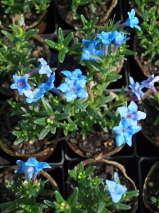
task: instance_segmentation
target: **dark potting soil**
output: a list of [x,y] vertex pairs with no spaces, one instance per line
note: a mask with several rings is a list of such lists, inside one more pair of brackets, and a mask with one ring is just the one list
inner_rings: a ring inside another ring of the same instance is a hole
[[[66,1],[60,0],[56,0],[56,2],[55,2],[61,17],[62,17],[63,21],[64,20],[71,25],[74,26],[74,25],[79,26],[81,25],[81,22],[80,15],[83,14],[85,18],[89,21],[89,20],[93,20],[97,17],[99,17],[99,20],[103,18],[107,12],[112,2],[112,0],[103,0],[104,4],[94,3],[93,4],[95,9],[95,13],[93,13],[91,9],[88,5],[88,4],[81,6],[78,7],[77,12],[72,11],[71,6],[71,0],[64,0]],[[73,19],[73,15],[74,16],[77,15],[79,16],[78,19]]]
[[[12,185],[13,184],[17,183],[18,179],[20,179],[24,181],[24,175],[19,173],[14,174],[14,171],[12,170],[7,171],[7,169],[4,174],[3,176],[0,172],[0,203],[6,203],[4,202],[14,201],[16,198],[13,193],[6,188],[7,181],[8,183],[9,181]],[[52,201],[54,200],[54,192],[57,188],[52,186],[52,185],[48,180],[45,184],[45,186],[42,192],[38,195],[37,200],[38,203],[43,203],[44,199]],[[50,208],[42,210],[45,213],[54,213],[54,210]],[[42,180],[43,181],[47,180],[42,175],[38,175],[38,177],[37,178]],[[14,212],[10,212],[8,213],[12,213]]]
[[[12,20],[16,21],[14,22],[17,23],[19,19],[19,14],[14,16],[14,17],[11,18],[9,14],[4,12],[4,10],[5,9],[1,9],[0,17],[0,20],[2,24],[5,28],[6,28],[10,27],[8,26],[12,24]],[[41,14],[37,14],[33,5],[31,7],[31,11],[33,12],[29,13],[25,13],[21,12],[24,14],[25,25],[28,26],[29,26],[34,22],[38,20]],[[2,6],[0,3],[1,8],[2,8]]]
[[[90,165],[92,166],[96,166],[95,170],[90,174],[92,178],[95,178],[97,175],[100,179],[107,180],[105,179],[112,180],[114,179],[114,172],[117,172],[120,180],[120,184],[124,185],[128,190],[126,191],[130,191],[135,190],[134,186],[123,174],[120,169],[119,169],[113,165],[99,162],[100,163],[95,164],[95,163]],[[136,201],[136,198],[133,197],[123,202],[125,204],[131,206],[131,209],[129,210],[120,210],[109,208],[107,206],[107,209],[111,211],[113,213],[130,213],[133,206]],[[70,176],[67,180],[66,185],[67,183],[67,190],[68,194],[70,194],[73,188],[77,186],[77,182],[71,177]],[[88,164],[86,167],[85,165],[85,170],[89,168],[90,167]]]
[[151,98],[147,98],[143,100],[141,104],[139,104],[139,109],[147,114],[145,119],[140,121],[141,127],[142,125],[142,130],[141,130],[144,135],[151,141],[158,146],[159,146],[159,127],[158,125],[154,125],[154,122],[159,115],[159,112],[156,107],[158,106],[159,107],[156,101]]
[[68,139],[68,142],[71,148],[72,147],[74,149],[79,149],[82,154],[87,157],[93,157],[97,156],[102,153],[102,154],[106,154],[113,150],[116,147],[115,142],[115,138],[113,132],[110,131],[107,133],[103,131],[96,131],[94,132],[89,134],[87,138],[84,140],[83,140],[81,135],[78,132],[74,138],[72,138],[72,137]]

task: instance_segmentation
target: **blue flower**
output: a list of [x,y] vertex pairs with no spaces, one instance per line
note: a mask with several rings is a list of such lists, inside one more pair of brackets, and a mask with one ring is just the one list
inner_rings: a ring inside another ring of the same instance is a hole
[[28,180],[29,177],[31,179],[33,176],[34,170],[33,166],[29,166],[25,164],[27,163],[21,160],[17,160],[16,163],[19,167],[18,169],[13,172],[18,173],[23,173],[25,176],[25,180]]
[[113,131],[117,134],[116,139],[116,146],[120,146],[125,142],[130,146],[132,146],[132,135],[133,135],[141,130],[141,127],[136,125],[132,125],[130,121],[124,118],[123,118],[120,123],[119,126],[113,127]]
[[143,87],[151,89],[153,92],[157,94],[157,92],[154,86],[154,83],[158,81],[159,81],[159,76],[154,77],[154,73],[153,75],[151,75],[148,79],[141,82],[141,83]]
[[81,80],[76,81],[74,80],[64,83],[61,84],[57,89],[61,90],[62,92],[66,93],[66,101],[69,102],[73,100],[78,97],[81,98],[88,98],[88,94],[86,90],[82,88],[86,86],[86,80],[81,79]]
[[111,40],[112,42],[117,35],[119,33],[116,31],[110,32],[106,32],[102,31],[101,34],[96,36],[96,37],[100,39],[104,45],[109,45],[111,42]]
[[48,81],[44,83],[42,83],[42,84],[38,86],[38,89],[42,90],[40,91],[44,93],[54,88],[55,74],[55,72],[53,72],[48,79]]
[[67,79],[72,80],[79,80],[83,79],[87,80],[87,77],[83,75],[82,76],[82,71],[79,69],[75,69],[75,70],[71,72],[67,70],[61,71],[61,73],[62,73],[66,76],[68,77],[64,80],[67,81]]
[[131,77],[129,77],[129,78],[131,85],[129,85],[130,91],[131,94],[135,94],[138,99],[138,100],[142,100],[141,99],[144,95],[144,94],[141,89],[144,87],[140,85],[139,82],[134,82],[134,79]]
[[40,98],[44,96],[44,91],[41,89],[37,88],[33,91],[29,90],[31,91],[27,91],[24,93],[27,98],[26,97],[26,102],[29,103],[35,102],[40,99]]
[[95,46],[96,48],[100,48],[101,47],[100,43],[100,39],[92,41],[83,39],[82,42],[83,45],[87,47],[91,46]]
[[104,52],[104,50],[99,50],[95,49],[98,47],[99,40],[94,41],[90,41],[84,40],[84,44],[89,46],[87,48],[83,48],[83,53],[81,59],[82,60],[99,60],[96,58],[92,56],[96,56],[100,57],[103,56]]
[[39,72],[39,74],[47,74],[48,77],[51,75],[52,71],[50,67],[49,66],[48,64],[47,66],[47,62],[42,58],[41,58],[37,60],[41,63],[38,68]]
[[106,183],[108,187],[109,192],[112,198],[112,200],[115,204],[116,203],[121,199],[123,194],[125,194],[125,193],[127,190],[128,189],[124,186],[116,182],[116,180],[106,180]]
[[140,30],[142,29],[137,25],[139,22],[139,21],[137,17],[135,17],[135,11],[133,8],[130,13],[129,11],[128,14],[129,17],[125,23],[127,27],[128,26],[132,28],[134,28],[134,27]]
[[45,168],[51,168],[51,166],[49,166],[49,164],[45,162],[38,162],[35,158],[31,157],[33,158],[29,158],[25,163],[26,166],[29,166],[34,168],[34,171],[32,179],[35,180],[37,176],[37,174]]
[[12,89],[17,89],[19,93],[19,95],[24,95],[22,94],[26,91],[29,91],[31,88],[31,86],[27,83],[28,77],[29,76],[25,75],[21,77],[17,76],[18,75],[13,75],[13,78],[15,83],[14,83],[9,87]]
[[131,101],[129,106],[128,107],[122,106],[123,107],[118,107],[117,110],[120,114],[121,118],[123,118],[128,119],[131,123],[133,125],[137,125],[137,121],[142,120],[140,119],[145,119],[146,117],[146,113],[140,111],[136,111],[138,110],[138,107],[134,101]]
[[124,37],[124,33],[116,32],[116,35],[113,41],[116,47],[117,46],[118,47],[122,45],[122,43],[128,40],[129,38],[130,40],[130,37],[126,38]]
[[13,172],[18,173],[24,173],[25,175],[25,180],[29,180],[27,179],[30,178],[34,180],[36,179],[38,172],[39,172],[44,168],[52,168],[45,162],[39,162],[34,158],[30,158],[25,162],[21,160],[17,160],[16,163],[17,165],[18,163],[19,168]]

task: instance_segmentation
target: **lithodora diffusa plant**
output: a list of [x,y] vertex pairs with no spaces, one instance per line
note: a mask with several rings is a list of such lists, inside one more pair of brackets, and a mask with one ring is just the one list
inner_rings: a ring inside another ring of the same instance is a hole
[[35,62],[35,59],[29,57],[31,52],[34,47],[35,46],[27,41],[39,31],[37,29],[33,29],[27,30],[27,28],[25,24],[24,17],[22,14],[18,23],[13,22],[11,26],[10,27],[12,30],[12,32],[6,32],[8,31],[1,30],[3,37],[1,37],[0,46],[0,74],[1,78],[5,76],[6,77],[10,80],[12,79],[12,75],[14,74],[23,75],[28,72],[29,72],[29,70],[34,68],[35,66],[33,62]]
[[[22,76],[13,75],[14,82],[11,86],[11,89],[17,89],[20,96],[21,95],[25,95],[26,101],[28,104],[37,102],[35,107],[40,106],[34,115],[28,113],[27,109],[21,108],[26,115],[23,115],[24,119],[24,123],[27,116],[35,118],[33,123],[42,126],[38,128],[34,127],[37,137],[43,138],[50,132],[55,133],[57,128],[61,128],[66,137],[70,132],[73,137],[76,135],[77,131],[81,133],[82,139],[86,139],[87,135],[96,130],[108,132],[114,130],[117,135],[121,134],[121,136],[117,136],[117,146],[120,146],[128,139],[127,143],[131,146],[131,141],[132,135],[141,130],[141,128],[124,119],[120,123],[120,117],[116,107],[126,105],[127,100],[131,100],[131,97],[127,97],[124,93],[124,88],[121,89],[121,93],[116,96],[110,96],[107,88],[110,83],[118,80],[122,76],[116,74],[116,68],[110,69],[113,65],[117,66],[116,63],[123,59],[125,54],[128,53],[133,54],[133,52],[127,50],[127,46],[125,43],[128,39],[122,31],[123,27],[126,26],[135,27],[139,29],[138,21],[133,10],[129,13],[129,17],[126,22],[121,25],[112,21],[104,27],[107,31],[100,29],[99,33],[93,30],[89,32],[81,42],[76,42],[69,46],[72,36],[72,32],[64,38],[62,30],[59,28],[58,35],[58,43],[49,40],[45,40],[48,45],[59,51],[58,56],[60,62],[63,62],[65,57],[66,53],[72,54],[76,54],[78,59],[86,70],[87,70],[84,76],[81,70],[77,68],[73,71],[63,70],[62,73],[65,77],[60,85],[56,88],[54,84],[56,76],[54,70],[50,68],[46,61],[42,58],[39,59],[40,64],[38,68],[35,70]],[[34,80],[34,75],[40,80],[36,82],[36,88],[30,86],[31,81]],[[18,129],[17,131],[13,132],[17,137],[22,136]],[[41,74],[47,75],[47,80],[44,79]],[[56,93],[58,96],[52,95],[52,92]],[[136,113],[137,109],[135,106],[134,110]],[[42,99],[42,106],[39,99]],[[112,128],[119,125],[116,129]],[[131,128],[131,132],[127,130]],[[37,132],[41,132],[38,136]],[[24,125],[20,126],[24,128]]]
[[68,170],[69,175],[75,180],[77,187],[73,189],[73,191],[66,201],[57,190],[55,193],[55,197],[56,201],[52,202],[46,200],[43,202],[49,206],[56,209],[57,212],[74,213],[74,212],[83,213],[98,213],[96,212],[105,213],[111,213],[110,209],[118,209],[118,210],[122,209],[127,210],[131,208],[129,205],[124,204],[124,201],[138,195],[138,190],[131,191],[127,191],[126,187],[120,184],[120,180],[118,176],[118,173],[114,173],[114,180],[104,180],[97,177],[92,178],[91,173],[94,171],[95,167],[89,167],[86,171],[82,162],[81,161],[79,168],[75,167],[74,171]]
[[33,213],[42,213],[44,208],[47,208],[47,206],[43,204],[36,201],[37,197],[42,191],[44,188],[47,181],[48,180],[42,181],[41,179],[37,180],[38,171],[39,172],[45,168],[52,168],[45,162],[39,162],[34,158],[30,158],[25,162],[21,160],[17,160],[16,162],[18,165],[20,167],[13,172],[17,173],[21,173],[25,175],[25,180],[23,180],[19,178],[15,183],[7,181],[6,186],[9,192],[13,195],[15,199],[11,201],[4,203],[0,204],[0,208],[5,212],[26,213],[32,212]]
[[[140,24],[141,30],[142,31],[136,31],[137,36],[139,39],[139,41],[138,46],[142,49],[141,53],[139,53],[140,56],[144,58],[145,64],[147,60],[147,62],[151,62],[153,59],[153,64],[158,66],[159,64],[158,55],[159,57],[158,43],[159,45],[159,29],[157,21],[158,17],[156,14],[156,10],[158,10],[154,7],[153,7],[148,10],[144,9],[146,8],[144,7],[142,13],[143,17],[143,21],[141,25]],[[145,6],[145,4],[143,5]]]
[[1,7],[4,8],[5,8],[5,12],[6,14],[10,14],[11,18],[12,17],[17,14],[24,13],[22,12],[26,13],[30,13],[33,7],[35,8],[35,12],[38,13],[42,13],[40,12],[46,11],[46,10],[49,6],[50,0],[40,0],[42,1],[34,0],[17,0],[19,1],[15,0],[2,0],[0,4]]

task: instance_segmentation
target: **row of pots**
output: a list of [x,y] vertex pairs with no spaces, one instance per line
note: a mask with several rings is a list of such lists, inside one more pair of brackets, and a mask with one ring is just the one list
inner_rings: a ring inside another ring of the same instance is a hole
[[[124,167],[124,166],[119,163],[115,161],[109,160],[104,160],[106,159],[100,160],[89,159],[84,161],[83,162],[86,169],[90,166],[96,166],[96,168],[95,173],[99,175],[99,177],[104,175],[105,179],[108,177],[112,177],[109,179],[112,179],[114,172],[116,172],[120,173],[120,179],[122,179],[122,183],[120,183],[124,185],[130,190],[134,190],[137,188],[133,180],[129,177],[128,176]],[[158,200],[158,196],[159,190],[158,192],[159,182],[156,180],[158,179],[159,167],[159,162],[157,161],[153,165],[148,173],[143,186],[143,192],[139,192],[141,197],[141,193],[142,193],[144,205],[151,212],[157,212],[158,206],[157,208],[157,203],[152,202],[151,196],[152,197],[156,197]],[[18,178],[25,178],[20,174],[14,174],[14,170],[17,169],[17,166],[7,167],[3,172],[0,173],[0,185],[1,189],[3,189],[3,193],[6,194],[5,190],[6,190],[4,182],[9,179],[10,181],[10,174],[15,181]],[[56,191],[54,190],[59,190],[58,186],[56,182],[49,174],[49,169],[48,172],[41,171],[38,177],[48,181],[47,188],[44,189],[46,193],[42,192],[40,196],[42,196],[41,200],[44,199],[49,198],[44,196],[45,193],[45,196],[48,189],[48,193],[51,189],[54,193]],[[131,208],[132,209],[127,212],[135,213],[137,211],[138,207],[138,198],[136,197],[128,201],[131,203]],[[71,186],[70,185],[70,179],[69,176],[66,182],[66,188]],[[0,196],[2,200],[2,203],[6,201],[3,195],[1,194]],[[50,200],[53,201],[54,197],[51,197]],[[79,164],[75,165],[78,169],[79,165]],[[147,212],[146,208],[143,213]],[[143,210],[140,206],[140,210],[144,211]],[[100,174],[98,171],[99,168]],[[67,194],[66,197],[68,196]],[[117,211],[112,211],[115,212]],[[2,194],[2,190],[1,191]]]

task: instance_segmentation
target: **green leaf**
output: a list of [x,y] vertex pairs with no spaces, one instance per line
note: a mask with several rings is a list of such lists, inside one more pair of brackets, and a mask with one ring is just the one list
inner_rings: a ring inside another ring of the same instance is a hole
[[50,47],[54,49],[59,51],[61,49],[59,44],[53,41],[46,39],[45,40],[46,44]]
[[70,117],[70,114],[68,113],[62,113],[58,114],[55,114],[55,120],[61,120],[66,119]]
[[58,191],[55,191],[55,198],[57,202],[61,204],[62,202],[66,203],[62,196],[61,195]]
[[65,56],[66,52],[62,50],[59,52],[58,53],[58,59],[60,63],[63,63]]
[[48,128],[44,128],[40,133],[38,136],[39,140],[41,140],[48,134],[50,130]]
[[33,36],[38,33],[39,30],[37,29],[32,29],[28,31],[25,33],[25,40],[27,40]]
[[66,201],[72,208],[76,203],[78,199],[78,188],[77,187],[75,188],[74,189],[70,196]]
[[111,76],[107,76],[107,80],[105,81],[110,82],[114,82],[123,77],[121,76],[123,75],[109,75]]
[[95,167],[96,166],[92,166],[85,171],[86,176],[88,176],[94,171]]
[[11,33],[7,32],[8,31],[1,30],[1,31],[10,41],[14,41],[14,37]]
[[85,99],[81,99],[76,99],[74,103],[75,106],[79,109],[84,111],[85,109],[84,105],[83,104],[83,100],[85,101]]
[[70,32],[64,40],[63,43],[65,47],[67,47],[73,36],[73,32]]
[[22,133],[19,131],[13,131],[12,134],[16,136],[20,137]]
[[44,203],[49,206],[53,208],[56,208],[55,204],[52,202],[48,200],[44,200]]
[[52,108],[48,101],[43,97],[42,96],[41,100],[46,111],[47,115],[54,115],[54,113]]
[[14,145],[17,145],[23,141],[23,138],[21,137],[19,138],[18,138],[14,141]]
[[131,209],[131,207],[125,204],[121,203],[113,203],[111,206],[117,209],[123,209],[124,210]]
[[105,202],[101,200],[98,204],[97,209],[97,213],[101,213],[105,207],[106,206],[106,202]]
[[44,126],[46,126],[46,119],[48,118],[44,117],[46,118],[39,118],[34,120],[34,123]]
[[68,170],[68,174],[75,179],[77,178],[77,176],[76,172],[72,170]]

